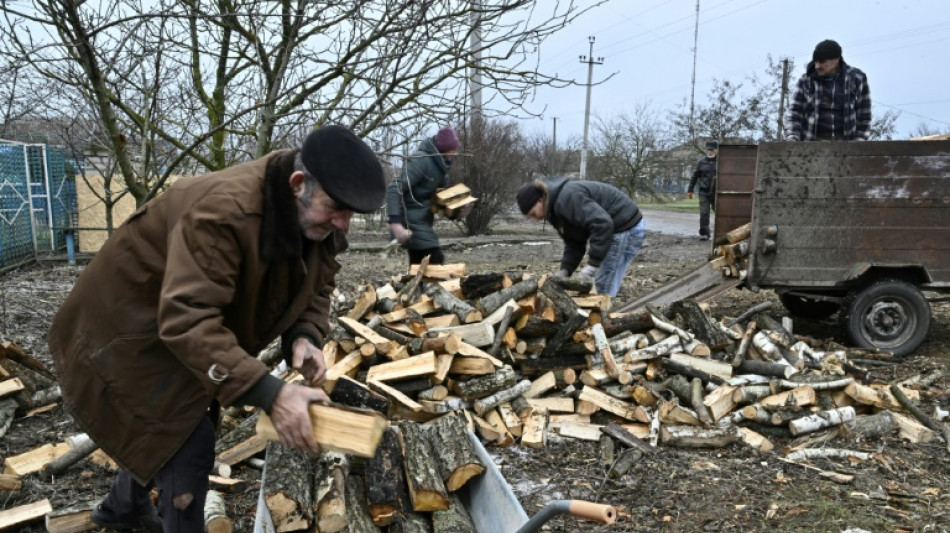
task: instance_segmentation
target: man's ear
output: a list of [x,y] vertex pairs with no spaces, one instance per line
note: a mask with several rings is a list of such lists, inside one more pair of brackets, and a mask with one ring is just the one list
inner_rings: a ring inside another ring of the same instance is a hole
[[305,189],[304,182],[304,173],[298,170],[292,173],[289,178],[289,184],[292,191],[295,197],[299,198],[303,193]]

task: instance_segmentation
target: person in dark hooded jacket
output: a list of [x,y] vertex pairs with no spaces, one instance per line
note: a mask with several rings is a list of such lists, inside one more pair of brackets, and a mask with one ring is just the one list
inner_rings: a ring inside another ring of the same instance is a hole
[[698,189],[700,212],[700,225],[699,234],[701,240],[708,240],[710,236],[710,209],[714,208],[716,184],[718,141],[707,141],[706,146],[706,156],[699,161],[689,183],[687,193],[689,198],[693,199],[694,189]]
[[536,220],[545,220],[553,226],[564,242],[565,246],[557,276],[567,277],[573,274],[587,253],[587,264],[577,273],[580,278],[593,278],[598,293],[616,296],[627,270],[641,248],[646,235],[646,225],[641,212],[633,200],[615,186],[593,181],[572,181],[562,177],[549,177],[523,185],[517,193],[517,203],[522,213]]
[[[433,137],[423,140],[404,166],[402,173],[392,180],[387,188],[386,205],[391,234],[408,252],[410,264],[419,264],[426,255],[430,256],[429,264],[444,264],[444,255],[434,229],[433,196],[440,189],[448,187],[448,173],[454,158],[458,154],[459,140],[452,127],[443,127]],[[458,218],[465,218],[472,207],[466,207],[459,213]]]

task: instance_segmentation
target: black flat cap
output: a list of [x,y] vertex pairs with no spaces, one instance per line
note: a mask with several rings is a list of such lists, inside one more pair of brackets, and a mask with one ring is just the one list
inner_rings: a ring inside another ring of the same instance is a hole
[[813,61],[822,61],[839,58],[842,56],[842,48],[836,41],[828,39],[817,44],[813,54]]
[[360,213],[370,213],[381,207],[384,199],[386,186],[383,170],[379,160],[371,148],[350,130],[340,125],[327,125],[316,129],[309,134],[304,141],[301,150],[301,158],[305,167],[317,180],[325,192],[341,207]]

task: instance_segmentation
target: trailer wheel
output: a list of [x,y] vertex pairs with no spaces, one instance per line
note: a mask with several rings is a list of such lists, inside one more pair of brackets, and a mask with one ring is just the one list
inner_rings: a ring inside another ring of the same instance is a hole
[[818,320],[822,320],[830,317],[836,313],[841,307],[839,303],[821,300],[814,300],[799,295],[787,293],[779,294],[779,298],[784,307],[793,315],[798,317]]
[[881,280],[850,294],[843,303],[840,323],[844,334],[856,347],[889,351],[898,356],[904,356],[914,351],[925,339],[929,331],[931,319],[931,312],[929,304],[923,295],[914,285],[898,280]]

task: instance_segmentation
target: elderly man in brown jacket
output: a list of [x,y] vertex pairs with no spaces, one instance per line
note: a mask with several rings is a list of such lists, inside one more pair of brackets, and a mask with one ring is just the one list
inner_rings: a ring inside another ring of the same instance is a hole
[[[309,134],[300,150],[277,151],[260,159],[207,175],[179,180],[165,192],[139,209],[113,234],[84,271],[53,321],[49,341],[67,406],[80,426],[122,467],[108,496],[96,507],[92,518],[101,526],[119,530],[143,527],[170,532],[203,532],[203,507],[214,456],[214,422],[219,406],[257,405],[270,415],[283,442],[295,448],[316,451],[307,408],[309,403],[328,399],[323,390],[304,385],[283,384],[254,355],[280,335],[285,358],[313,386],[321,384],[326,370],[320,347],[328,330],[329,301],[339,264],[334,257],[347,248],[345,233],[354,212],[370,212],[382,206],[386,187],[381,166],[373,151],[349,130],[339,126],[323,126]],[[158,489],[157,514],[147,495],[152,484]]]

